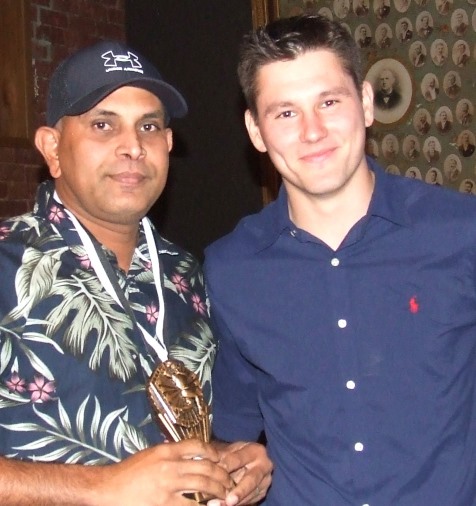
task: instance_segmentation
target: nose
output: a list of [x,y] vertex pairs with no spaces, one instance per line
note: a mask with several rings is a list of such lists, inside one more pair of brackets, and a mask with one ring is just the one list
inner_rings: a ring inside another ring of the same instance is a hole
[[304,114],[302,118],[301,125],[301,142],[309,142],[311,143],[316,142],[321,139],[327,135],[327,129],[324,123],[323,119],[318,111],[313,111],[308,114]]
[[139,132],[134,128],[125,128],[121,133],[118,144],[117,148],[116,153],[119,157],[123,157],[128,158],[132,160],[138,160],[146,156],[146,151],[143,145],[143,140]]

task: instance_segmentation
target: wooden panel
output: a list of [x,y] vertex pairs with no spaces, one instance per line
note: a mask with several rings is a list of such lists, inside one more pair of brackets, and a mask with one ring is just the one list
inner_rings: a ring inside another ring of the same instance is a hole
[[29,4],[28,0],[0,0],[0,52],[1,56],[0,75],[0,146],[9,146],[28,145],[31,134],[31,126],[30,115],[32,90],[31,81],[31,36],[30,27]]

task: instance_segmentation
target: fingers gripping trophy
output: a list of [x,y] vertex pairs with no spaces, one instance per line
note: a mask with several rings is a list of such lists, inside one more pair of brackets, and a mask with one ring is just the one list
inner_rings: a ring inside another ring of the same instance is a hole
[[[147,383],[147,395],[152,405],[157,422],[166,438],[176,442],[187,439],[195,438],[206,442],[210,442],[210,422],[208,405],[204,398],[199,379],[197,375],[185,367],[182,362],[169,359],[159,364],[150,377]],[[201,503],[205,499],[201,493],[196,492],[190,495],[197,502]]]

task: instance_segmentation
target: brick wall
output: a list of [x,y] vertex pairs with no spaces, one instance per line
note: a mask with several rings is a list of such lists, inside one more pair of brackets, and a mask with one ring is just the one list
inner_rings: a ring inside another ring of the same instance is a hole
[[[94,41],[107,38],[125,39],[125,13],[124,0],[29,0],[31,21],[32,82],[31,83],[33,99],[32,115],[33,129],[44,123],[45,97],[49,77],[57,63],[71,52]],[[25,147],[0,147],[0,219],[31,211],[37,185],[48,174],[41,157],[32,145]]]

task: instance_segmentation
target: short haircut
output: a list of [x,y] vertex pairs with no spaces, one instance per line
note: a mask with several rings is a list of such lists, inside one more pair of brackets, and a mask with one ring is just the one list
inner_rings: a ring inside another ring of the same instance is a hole
[[346,28],[339,23],[318,15],[305,15],[279,19],[246,34],[241,45],[238,68],[238,75],[241,87],[248,107],[253,117],[257,119],[257,74],[263,66],[275,62],[293,60],[307,52],[317,50],[331,50],[339,59],[345,72],[351,77],[360,96],[362,96],[362,86],[363,82],[360,51],[354,40]]

